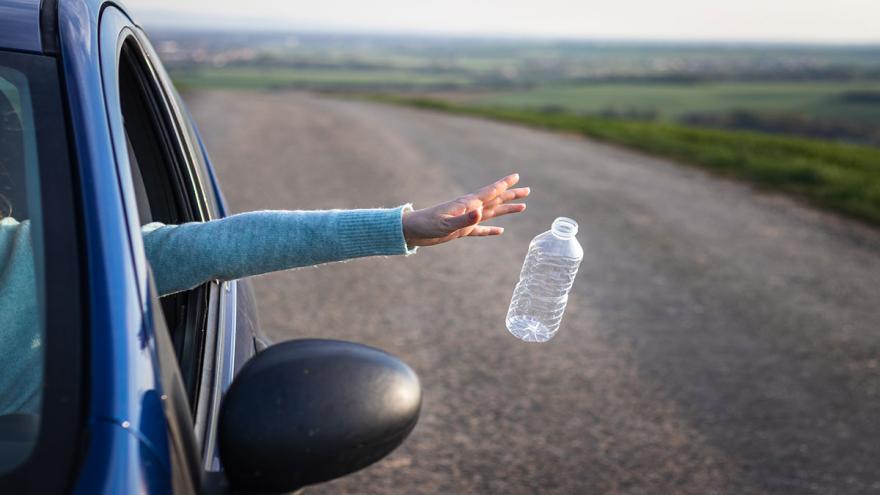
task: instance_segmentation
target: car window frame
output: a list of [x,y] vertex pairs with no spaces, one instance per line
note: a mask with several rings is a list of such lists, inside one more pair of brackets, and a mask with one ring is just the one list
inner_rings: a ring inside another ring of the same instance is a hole
[[[204,336],[196,369],[199,375],[196,388],[188,398],[192,407],[193,432],[202,456],[202,469],[216,471],[219,467],[216,461],[215,425],[221,396],[225,388],[221,375],[225,376],[215,363],[223,363],[224,352],[232,348],[224,344],[230,334],[234,336],[235,309],[236,303],[235,282],[220,282],[215,280],[202,285],[204,289],[205,305]],[[204,168],[204,156],[199,160],[194,158],[202,149],[200,143],[191,142],[192,137],[186,131],[186,125],[191,125],[168,77],[148,39],[141,29],[132,24],[124,27],[119,33],[116,60],[117,69],[113,72],[118,74],[119,54],[124,43],[131,42],[136,45],[140,60],[148,74],[153,89],[161,100],[167,125],[174,138],[177,149],[184,157],[182,163],[186,168],[187,183],[199,207],[199,220],[210,220],[220,213],[216,195],[211,202],[208,196],[215,193],[209,174]],[[127,214],[129,222],[137,221],[136,206],[133,202],[135,195],[131,192],[125,195],[126,208],[133,210]],[[135,252],[143,249],[142,239],[133,239]],[[145,304],[151,305],[150,297],[144,288]],[[232,332],[224,331],[231,320]],[[116,155],[122,154],[117,148]],[[130,161],[125,157],[125,165]],[[133,187],[130,183],[123,187]]]
[[[193,405],[195,422],[194,427],[196,437],[201,449],[203,469],[208,472],[217,472],[221,470],[217,443],[216,428],[222,396],[234,378],[234,371],[237,365],[236,356],[239,343],[237,339],[238,281],[219,282],[215,280],[210,289],[206,342],[198,398]],[[223,216],[224,211],[204,149],[203,145],[184,103],[143,29],[137,28],[135,33],[146,56],[151,62],[158,83],[164,92],[168,103],[194,169],[194,177],[200,185],[202,194],[212,218]]]
[[[137,169],[147,163],[134,157],[128,145],[131,177],[150,177],[159,180],[151,186],[163,188],[162,196],[173,198],[172,217],[155,219],[172,223],[204,220],[206,208],[198,184],[194,184],[192,167],[167,100],[144,51],[130,29],[122,37],[117,58],[116,82],[121,103],[131,97],[142,100],[129,109],[138,113],[123,116],[127,142],[137,141],[148,146],[156,145],[153,167]],[[210,333],[212,284],[208,283],[183,292],[163,297],[161,305],[169,322],[174,323],[170,330],[188,397],[193,406],[193,416],[201,388],[202,368],[210,344],[207,340]],[[139,186],[144,186],[143,180],[140,184],[133,184],[137,198],[142,193],[152,198],[156,191],[152,189],[139,190]],[[148,135],[136,133],[138,127]],[[123,71],[129,75],[126,79],[122,79]],[[139,124],[130,128],[129,122]],[[119,109],[125,113],[125,104]],[[124,87],[125,82],[134,87]],[[138,220],[143,215],[138,211]]]
[[[192,159],[192,147],[187,143],[178,117],[178,113],[167,93],[167,89],[158,76],[158,72],[143,39],[137,37],[138,29],[132,25],[122,29],[118,38],[116,54],[116,67],[114,72],[117,94],[121,94],[119,87],[119,73],[124,47],[129,49],[127,55],[135,57],[150,92],[158,105],[154,110],[158,113],[158,123],[170,139],[169,146],[179,159],[169,166],[177,167],[182,179],[176,186],[185,189],[193,208],[187,221],[209,221],[213,216],[209,208],[200,174]],[[219,291],[218,282],[210,281],[203,285],[180,294],[169,296],[187,301],[170,303],[177,306],[186,313],[177,316],[187,322],[184,326],[188,333],[182,335],[174,332],[172,336],[178,344],[178,350],[185,354],[178,361],[186,386],[194,420],[199,423],[201,397],[206,394],[202,383],[205,376],[204,368],[210,368],[213,360],[217,320]],[[135,221],[137,204],[131,204],[132,194],[126,194],[126,208],[133,210],[128,213],[129,221]],[[142,249],[142,241],[138,238],[134,243]],[[133,232],[133,238],[141,235]],[[126,155],[125,162],[130,163]],[[132,183],[124,187],[133,187]],[[201,437],[196,436],[201,444]]]
[[197,197],[200,208],[200,221],[208,221],[219,217],[219,210],[216,196],[210,183],[210,177],[206,167],[206,160],[194,136],[194,128],[183,107],[182,102],[146,34],[141,28],[134,26],[132,33],[142,56],[149,67],[151,78],[162,95],[169,120],[174,129],[179,149],[183,154],[188,167],[189,183],[195,187],[193,194]]

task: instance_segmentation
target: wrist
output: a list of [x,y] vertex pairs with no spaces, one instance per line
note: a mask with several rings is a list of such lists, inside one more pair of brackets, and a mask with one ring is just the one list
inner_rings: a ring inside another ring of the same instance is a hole
[[414,212],[414,207],[409,203],[402,206],[401,211],[401,228],[407,251],[414,251],[415,247],[413,243],[412,234],[412,216]]

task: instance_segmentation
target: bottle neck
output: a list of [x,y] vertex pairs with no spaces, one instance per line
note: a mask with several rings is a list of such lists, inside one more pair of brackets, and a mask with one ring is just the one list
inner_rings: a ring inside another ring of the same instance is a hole
[[551,230],[552,234],[561,239],[570,239],[574,237],[578,230],[578,224],[572,219],[565,217],[559,217],[552,223]]

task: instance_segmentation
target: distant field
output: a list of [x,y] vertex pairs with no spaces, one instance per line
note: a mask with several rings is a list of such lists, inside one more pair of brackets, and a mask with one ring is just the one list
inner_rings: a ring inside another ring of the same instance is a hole
[[864,146],[835,143],[820,140],[785,137],[749,132],[695,128],[669,123],[628,121],[562,113],[550,114],[536,111],[449,103],[441,100],[380,96],[374,98],[381,101],[513,122],[537,127],[576,133],[678,160],[805,199],[819,206],[880,225],[880,149]]
[[238,66],[234,67],[209,67],[172,72],[175,83],[184,88],[266,89],[303,87],[324,89],[329,88],[387,87],[391,88],[406,87],[455,87],[464,85],[470,82],[466,77],[451,75],[420,73],[403,70],[356,70],[334,69],[301,69],[277,67],[259,67]]
[[496,90],[469,92],[478,82],[466,73],[450,73],[405,69],[332,69],[234,66],[230,67],[207,67],[173,72],[175,82],[184,87],[207,87],[241,89],[267,89],[280,88],[397,90],[402,89],[424,90],[451,89],[463,92],[458,99],[483,106],[497,106],[537,110],[555,108],[569,112],[595,114],[610,111],[654,114],[659,120],[674,121],[691,114],[720,114],[736,110],[747,110],[765,114],[800,115],[815,119],[855,122],[880,126],[880,101],[854,101],[846,95],[865,93],[880,94],[880,81],[857,82],[742,82],[706,83],[610,83],[544,84],[533,89],[512,91]]
[[880,124],[880,102],[858,102],[849,100],[846,95],[855,92],[880,92],[880,81],[866,82],[752,82],[673,84],[661,83],[631,83],[560,85],[544,85],[531,90],[477,94],[467,98],[468,102],[485,106],[499,106],[529,109],[556,107],[578,113],[597,113],[609,110],[655,112],[660,120],[676,120],[688,114],[699,113],[720,113],[735,110],[806,115],[813,118],[858,121]]
[[380,94],[382,100],[583,134],[699,166],[804,198],[826,208],[880,224],[880,46],[657,43],[449,38],[292,33],[170,33],[157,43],[176,83],[183,88],[270,89],[293,88],[365,95]]
[[[542,84],[531,90],[507,91],[475,91],[474,81],[464,74],[401,69],[353,69],[236,66],[228,67],[208,67],[172,73],[177,84],[184,88],[260,89],[297,88],[383,94],[379,99],[439,110],[486,117],[581,134],[669,157],[803,198],[820,206],[880,225],[880,148],[763,133],[695,127],[680,124],[675,121],[694,114],[722,115],[738,109],[767,114],[802,116],[818,121],[858,123],[868,129],[880,129],[880,82],[820,82],[618,83]],[[404,91],[410,95],[441,95],[447,99],[393,96]],[[654,112],[648,120],[632,119],[629,113]],[[611,110],[615,118],[597,116]]]

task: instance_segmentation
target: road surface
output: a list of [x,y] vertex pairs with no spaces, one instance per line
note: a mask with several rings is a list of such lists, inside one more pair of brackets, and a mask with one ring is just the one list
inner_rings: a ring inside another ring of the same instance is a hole
[[[420,375],[424,389],[423,414],[410,439],[386,460],[358,474],[312,489],[308,493],[499,493],[880,493],[880,232],[692,168],[587,140],[473,119],[369,103],[324,99],[300,93],[204,92],[188,96],[233,211],[394,206],[411,200],[418,208],[460,194],[516,170],[533,192],[524,215],[496,222],[508,229],[501,238],[469,239],[419,251],[415,256],[362,260],[259,277],[255,280],[263,327],[274,340],[316,336],[349,339],[383,348],[405,359]],[[585,255],[559,335],[548,344],[524,344],[509,336],[502,321],[529,241],[561,214],[577,219]]]

